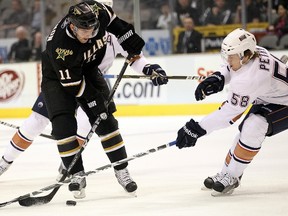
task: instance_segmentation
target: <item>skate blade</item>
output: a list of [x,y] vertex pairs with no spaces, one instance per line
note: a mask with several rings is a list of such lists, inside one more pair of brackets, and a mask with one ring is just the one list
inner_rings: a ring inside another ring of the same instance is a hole
[[211,195],[211,196],[216,197],[226,196],[230,196],[234,191],[234,189],[232,189],[228,191],[223,193],[224,192],[217,192],[219,191],[212,190]]
[[212,191],[212,189],[210,189],[204,186],[202,186],[201,189],[203,191]]
[[81,189],[80,191],[71,191],[75,199],[82,199],[86,197],[85,189]]
[[133,197],[137,197],[137,195],[136,191],[132,192],[127,192],[126,190],[127,194],[129,194],[129,196]]

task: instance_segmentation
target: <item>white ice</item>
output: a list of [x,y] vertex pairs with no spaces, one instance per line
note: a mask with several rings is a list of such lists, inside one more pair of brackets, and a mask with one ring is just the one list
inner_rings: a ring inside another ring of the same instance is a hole
[[[123,190],[116,180],[112,168],[99,172],[87,178],[86,198],[82,200],[77,200],[77,206],[65,206],[66,200],[73,200],[72,194],[68,190],[66,184],[61,188],[51,202],[43,206],[23,207],[16,203],[0,208],[0,216],[56,216],[60,215],[75,216],[155,216],[231,216],[249,215],[258,216],[288,216],[288,152],[287,131],[273,137],[266,139],[261,150],[254,160],[246,170],[240,186],[231,196],[221,197],[212,197],[209,191],[201,191],[204,178],[220,171],[226,154],[237,131],[237,125],[228,128],[218,131],[199,139],[195,147],[181,150],[173,146],[136,159],[129,162],[129,169],[132,176],[138,185],[137,197],[131,197]],[[60,159],[55,142],[45,138],[38,137],[29,149],[18,158],[7,172],[0,177],[0,202],[5,202],[39,189],[54,183]],[[129,157],[175,140],[177,131],[190,117],[185,116],[166,117],[118,117],[120,130],[124,139]],[[93,136],[83,154],[86,172],[109,163],[97,137]],[[15,130],[0,124],[0,154],[1,156]],[[3,119],[1,120],[19,125],[24,119]],[[195,119],[201,119],[197,115]]]

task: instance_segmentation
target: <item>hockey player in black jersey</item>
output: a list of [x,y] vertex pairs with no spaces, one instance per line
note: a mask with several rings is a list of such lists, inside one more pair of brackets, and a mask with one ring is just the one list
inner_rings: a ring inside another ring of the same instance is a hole
[[[104,78],[97,73],[98,67],[105,53],[106,43],[105,30],[117,36],[119,42],[124,50],[131,54],[140,54],[145,43],[141,37],[136,34],[132,25],[127,23],[116,16],[112,9],[108,6],[94,1],[85,1],[74,6],[70,7],[68,15],[63,18],[54,28],[48,37],[46,49],[42,55],[42,74],[43,76],[41,86],[48,112],[49,118],[52,124],[52,134],[57,141],[58,149],[63,163],[67,168],[80,148],[76,138],[77,125],[75,117],[75,110],[78,103],[87,115],[91,124],[93,124],[98,116],[103,113],[107,114],[107,119],[103,119],[95,131],[98,135],[105,150],[109,150],[107,154],[111,162],[114,162],[126,158],[127,156],[121,135],[118,129],[118,124],[112,113],[117,110],[113,101],[106,107],[109,94],[109,90]],[[69,190],[73,192],[75,198],[81,198],[85,197],[85,192],[86,182],[85,178],[77,178],[76,176],[83,173],[84,169],[81,156],[70,172],[74,177],[69,186]],[[114,167],[116,176],[119,182],[127,192],[133,192],[137,189],[137,185],[131,178],[127,169],[127,163],[125,163]],[[157,75],[158,77],[157,81],[159,85],[168,83],[167,77],[164,79],[165,73],[162,69]]]

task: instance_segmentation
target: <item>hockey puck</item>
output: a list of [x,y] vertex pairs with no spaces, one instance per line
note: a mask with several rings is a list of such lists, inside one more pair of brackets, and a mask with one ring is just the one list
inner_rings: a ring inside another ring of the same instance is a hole
[[66,203],[66,205],[71,206],[76,206],[77,202],[72,200],[67,200]]

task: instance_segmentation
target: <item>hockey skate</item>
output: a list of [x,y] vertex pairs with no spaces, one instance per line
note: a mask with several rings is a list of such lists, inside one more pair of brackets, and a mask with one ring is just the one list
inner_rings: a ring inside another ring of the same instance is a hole
[[129,193],[136,195],[137,185],[130,176],[130,175],[127,168],[123,168],[125,169],[118,170],[114,169],[115,175],[119,183],[124,189],[126,191]]
[[12,162],[9,163],[9,162],[4,159],[4,157],[2,157],[0,161],[0,176],[6,171],[7,171],[10,166],[11,166]]
[[217,173],[216,175],[209,177],[207,177],[204,181],[204,186],[200,189],[205,190],[209,190],[213,189],[214,183],[220,180],[224,177],[224,174],[222,173]]
[[69,192],[70,190],[73,194],[74,198],[79,199],[85,198],[86,196],[85,192],[86,184],[86,178],[84,177],[85,173],[84,171],[80,171],[80,172],[73,174],[71,181],[71,182],[68,187],[69,187]]
[[[59,173],[57,177],[56,176],[56,181],[59,182],[62,177],[66,172],[67,171],[66,168],[62,162],[61,162],[59,167],[58,170]],[[67,177],[68,178],[70,178],[72,176],[68,174]]]
[[237,188],[240,184],[240,180],[242,176],[238,178],[239,177],[234,177],[227,173],[226,173],[222,179],[218,181],[215,182],[213,186],[213,190],[211,195],[214,196],[229,195],[233,193],[235,188]]

